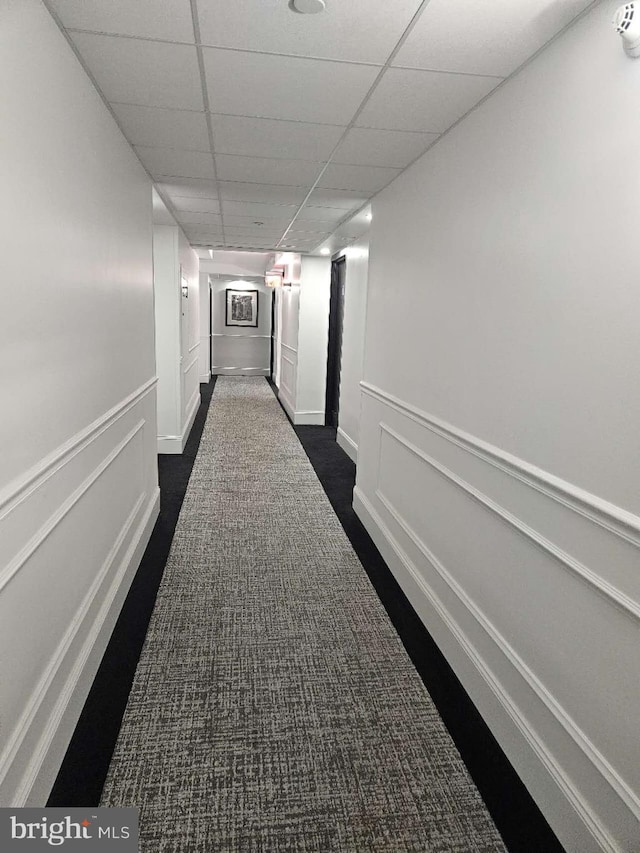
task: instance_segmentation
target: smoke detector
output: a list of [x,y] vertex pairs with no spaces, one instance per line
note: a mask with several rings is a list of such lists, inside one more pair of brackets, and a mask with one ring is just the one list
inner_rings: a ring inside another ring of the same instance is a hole
[[324,0],[290,0],[289,4],[289,8],[298,13],[303,14],[315,14],[325,10],[325,4]]
[[623,41],[623,47],[628,56],[635,58],[640,57],[640,5],[636,3],[632,2],[621,6],[616,10],[613,20],[613,24]]

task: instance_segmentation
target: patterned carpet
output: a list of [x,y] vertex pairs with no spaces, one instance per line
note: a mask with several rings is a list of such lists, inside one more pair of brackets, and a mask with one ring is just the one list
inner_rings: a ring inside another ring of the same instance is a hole
[[506,850],[453,744],[352,549],[293,430],[263,378],[219,377],[102,798],[102,805],[141,807],[141,853],[363,853],[370,852],[486,853]]

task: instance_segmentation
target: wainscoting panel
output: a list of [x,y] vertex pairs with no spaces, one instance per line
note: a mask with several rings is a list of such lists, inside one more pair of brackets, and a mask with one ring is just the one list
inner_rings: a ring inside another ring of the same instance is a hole
[[219,333],[213,335],[213,364],[212,371],[219,374],[224,373],[241,373],[245,369],[248,375],[267,375],[269,371],[271,342],[270,335],[247,333],[239,334],[231,332],[223,334]]
[[41,469],[2,502],[0,518],[0,682],[11,687],[0,692],[0,805],[44,804],[112,628],[160,508],[155,463],[155,382],[151,382],[91,429],[78,436],[51,460],[44,460]]
[[638,519],[484,443],[364,383],[357,487],[353,504],[402,585],[565,846],[572,852],[640,850],[640,758],[637,733],[640,727],[640,681],[638,674],[640,599]]
[[281,371],[280,380],[279,397],[291,419],[295,422],[296,379],[297,375],[297,350],[283,343],[281,345]]

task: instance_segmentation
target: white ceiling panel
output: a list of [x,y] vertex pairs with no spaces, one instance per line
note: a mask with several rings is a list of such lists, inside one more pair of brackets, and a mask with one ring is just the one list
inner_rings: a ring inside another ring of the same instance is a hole
[[500,82],[498,78],[392,68],[387,71],[357,120],[357,126],[391,129],[423,131],[439,133],[445,130],[494,88]]
[[259,227],[253,226],[249,227],[245,227],[237,225],[228,225],[225,223],[224,229],[226,236],[240,236],[255,237],[261,239],[269,240],[280,236],[284,233],[286,226],[277,228],[273,227]]
[[221,198],[237,201],[252,201],[281,204],[300,204],[304,199],[308,191],[303,187],[294,187],[252,183],[236,182],[227,182],[219,181]]
[[286,219],[290,221],[293,217],[298,209],[299,205],[289,205],[273,204],[253,202],[241,202],[225,200],[224,205],[225,215],[233,215],[260,220],[275,219]]
[[318,184],[321,187],[360,190],[373,193],[379,190],[400,173],[400,169],[372,166],[362,166],[335,164],[330,163],[327,167]]
[[210,241],[223,242],[224,238],[221,230],[202,230],[191,228],[184,228],[185,233],[189,240],[202,241]]
[[314,182],[321,170],[322,164],[304,160],[284,160],[268,158],[260,158],[240,157],[229,155],[216,155],[216,165],[218,178],[222,181],[253,181],[257,183],[266,183],[297,186],[308,186]]
[[283,230],[287,227],[294,215],[296,208],[293,208],[293,214],[274,218],[238,215],[229,213],[226,202],[224,205],[224,218],[225,226],[231,227],[235,226],[252,227],[255,231],[255,227],[262,228],[263,226],[255,224],[262,222],[265,229],[276,230],[279,228]]
[[210,153],[166,148],[156,148],[141,146],[136,146],[136,150],[147,168],[154,177],[169,176],[203,178],[212,178],[214,174],[212,157]]
[[157,184],[159,189],[171,197],[213,198],[218,199],[218,194],[217,185],[215,181],[211,180],[187,178],[180,178]]
[[180,223],[187,227],[191,225],[200,225],[217,226],[222,227],[222,217],[218,214],[204,212],[188,211],[177,211],[176,214]]
[[332,224],[341,220],[348,211],[341,208],[327,208],[305,205],[301,212],[299,221],[308,221],[326,224],[328,228]]
[[197,59],[196,48],[191,46],[162,43],[129,38],[120,38],[82,33],[72,33],[72,38],[108,101],[203,111],[203,103]]
[[384,63],[420,4],[420,0],[354,0],[328,2],[323,15],[302,15],[292,11],[285,0],[234,0],[228,3],[215,2],[215,0],[198,0],[198,6],[202,43],[220,46],[365,62]]
[[349,132],[332,159],[332,163],[337,163],[382,166],[404,168],[415,159],[437,138],[438,134],[396,131],[354,127]]
[[214,143],[216,153],[318,161],[327,160],[345,128],[338,126],[224,115],[212,115]]
[[193,42],[194,36],[189,0],[107,0],[50,0],[52,6],[66,27],[158,39]]
[[154,146],[202,151],[210,151],[206,121],[204,113],[155,108],[115,103],[111,105],[118,118],[128,140],[135,145]]
[[329,208],[341,208],[344,214],[349,210],[359,207],[367,201],[369,194],[365,193],[358,193],[351,190],[327,189],[321,188],[312,190],[307,203],[310,206],[319,206]]
[[518,3],[511,0],[432,0],[394,59],[393,65],[463,72],[486,75],[507,76],[543,45],[589,4],[591,0],[531,0],[526,3]]
[[203,53],[212,112],[294,120],[313,123],[348,124],[379,71],[372,66],[346,64],[293,57],[219,50],[204,48]]
[[214,213],[219,213],[219,203],[217,199],[171,196],[171,201],[176,211],[190,211]]

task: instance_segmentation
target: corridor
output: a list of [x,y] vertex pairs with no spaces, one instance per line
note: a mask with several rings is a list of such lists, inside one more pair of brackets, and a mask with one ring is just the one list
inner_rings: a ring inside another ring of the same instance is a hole
[[456,749],[350,545],[293,430],[264,378],[219,377],[104,791],[102,805],[141,807],[142,851],[318,851],[501,851],[505,849]]

